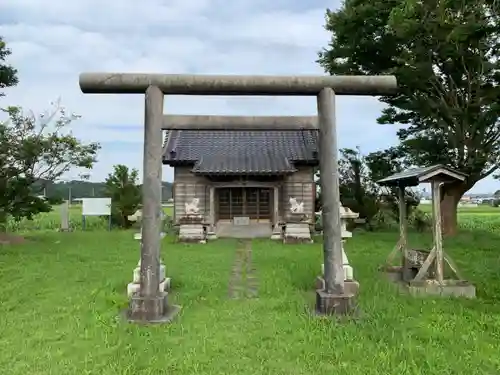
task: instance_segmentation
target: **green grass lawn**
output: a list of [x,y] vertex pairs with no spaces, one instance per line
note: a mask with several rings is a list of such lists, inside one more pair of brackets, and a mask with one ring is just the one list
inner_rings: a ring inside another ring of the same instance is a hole
[[[253,257],[258,283],[258,298],[235,300],[228,299],[228,284],[237,246],[237,241],[218,240],[204,245],[175,244],[171,238],[164,239],[162,257],[173,280],[172,302],[182,305],[181,313],[171,325],[143,327],[125,323],[117,317],[127,304],[125,291],[139,256],[139,246],[132,238],[132,232],[104,231],[61,233],[49,232],[32,234],[29,243],[0,248],[0,366],[2,374],[103,374],[252,374],[329,374],[346,373],[352,375],[387,374],[498,374],[500,370],[500,251],[500,231],[464,232],[444,244],[463,272],[477,287],[478,300],[417,298],[402,295],[376,270],[396,243],[396,233],[355,233],[345,246],[357,277],[361,284],[359,301],[363,315],[359,321],[342,324],[309,316],[304,309],[313,299],[313,282],[322,261],[321,244],[303,245],[284,245],[266,240],[252,242]],[[411,235],[414,246],[428,246],[431,238],[421,235]]]

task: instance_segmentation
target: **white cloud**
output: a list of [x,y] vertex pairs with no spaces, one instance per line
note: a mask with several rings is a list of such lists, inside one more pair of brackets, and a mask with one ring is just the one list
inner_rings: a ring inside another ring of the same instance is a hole
[[[92,174],[94,179],[104,179],[114,163],[123,163],[141,169],[142,161],[143,96],[139,95],[82,95],[78,85],[78,74],[84,71],[249,74],[323,74],[321,68],[316,64],[317,52],[327,44],[329,36],[323,28],[325,8],[339,6],[340,1],[314,0],[303,2],[284,0],[234,0],[230,2],[222,0],[75,0],[70,2],[29,0],[2,0],[0,4],[0,32],[14,53],[9,60],[19,71],[20,85],[8,90],[0,105],[19,105],[38,112],[48,108],[50,102],[60,97],[67,109],[84,116],[75,123],[74,133],[85,140],[103,142],[100,160]],[[312,98],[166,97],[164,112],[182,114],[203,114],[306,115],[315,113],[316,105]],[[375,98],[353,98],[343,97],[338,99],[339,146],[346,147],[360,146],[368,152],[395,143],[395,128],[378,126],[375,121],[382,107]],[[165,168],[166,177],[171,179],[171,171]]]

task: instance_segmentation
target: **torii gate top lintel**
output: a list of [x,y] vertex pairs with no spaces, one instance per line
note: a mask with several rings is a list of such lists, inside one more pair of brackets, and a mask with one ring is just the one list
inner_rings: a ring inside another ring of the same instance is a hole
[[149,86],[157,86],[165,95],[207,95],[268,96],[316,96],[325,87],[332,88],[336,95],[366,95],[370,96],[387,95],[394,95],[397,91],[397,79],[393,76],[311,76],[305,75],[283,76],[249,75],[205,75],[126,73],[81,73],[79,79],[79,84],[83,93],[92,94],[104,93],[113,94],[143,94]]

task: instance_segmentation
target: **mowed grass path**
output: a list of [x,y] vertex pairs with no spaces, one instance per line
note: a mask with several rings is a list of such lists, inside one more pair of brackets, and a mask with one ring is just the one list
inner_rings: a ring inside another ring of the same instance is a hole
[[[447,250],[454,258],[465,275],[477,285],[478,300],[413,298],[399,293],[376,269],[396,242],[396,233],[357,233],[345,244],[357,278],[361,284],[359,299],[363,316],[358,322],[338,324],[330,320],[314,318],[305,313],[305,306],[313,300],[312,286],[321,264],[321,244],[303,245],[284,245],[266,240],[252,242],[253,259],[259,284],[258,299],[232,300],[228,297],[228,283],[237,245],[236,241],[219,240],[208,244],[177,244],[166,237],[161,253],[173,282],[172,302],[183,305],[181,313],[172,325],[145,327],[128,324],[118,318],[118,314],[127,304],[125,290],[138,259],[138,243],[132,239],[132,232],[96,232],[50,233],[34,235],[28,244],[0,248],[0,366],[2,374],[103,374],[274,374],[328,374],[347,373],[351,375],[390,374],[494,374],[500,372],[500,251],[500,236],[485,232],[465,233],[446,243]],[[429,236],[413,235],[413,245],[430,245]]]

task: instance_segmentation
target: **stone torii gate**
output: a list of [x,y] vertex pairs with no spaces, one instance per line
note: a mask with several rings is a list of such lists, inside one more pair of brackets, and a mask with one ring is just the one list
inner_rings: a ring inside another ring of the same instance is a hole
[[[158,74],[82,73],[79,80],[82,93],[133,94],[145,94],[145,115],[143,181],[143,232],[141,252],[140,292],[131,298],[128,314],[129,320],[149,323],[167,321],[171,318],[165,295],[159,292],[160,260],[160,217],[158,207],[161,203],[162,129],[247,130],[255,129],[266,130],[290,130],[305,129],[304,125],[297,122],[288,122],[279,117],[264,123],[257,117],[237,126],[232,125],[230,121],[208,119],[198,122],[194,128],[181,121],[170,124],[168,118],[163,115],[164,95],[220,95],[243,96],[317,96],[321,184],[323,204],[322,215],[324,229],[323,235],[325,290],[317,290],[316,309],[319,314],[347,314],[352,311],[354,295],[345,292],[342,262],[342,255],[339,184],[338,179],[338,150],[336,138],[335,107],[335,95],[392,95],[397,93],[397,82],[394,76],[267,76]],[[316,126],[309,124],[309,128]]]

